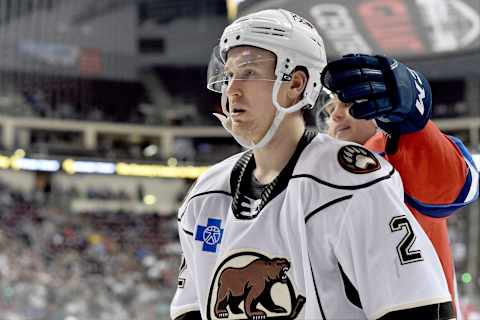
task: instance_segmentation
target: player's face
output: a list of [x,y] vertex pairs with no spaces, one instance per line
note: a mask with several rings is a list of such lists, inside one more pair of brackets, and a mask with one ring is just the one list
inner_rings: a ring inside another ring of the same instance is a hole
[[236,134],[255,143],[261,140],[269,128],[274,118],[276,109],[273,105],[272,98],[272,92],[275,78],[274,73],[276,62],[275,54],[265,50],[253,47],[245,46],[232,48],[229,52],[225,66],[225,71],[229,76],[230,81],[226,90],[229,106],[229,110],[232,122],[232,131]]
[[373,120],[369,120],[355,119],[350,115],[349,110],[351,104],[342,102],[335,98],[325,108],[325,112],[329,115],[327,119],[328,133],[332,137],[343,140],[363,144],[372,136],[376,133],[376,126]]

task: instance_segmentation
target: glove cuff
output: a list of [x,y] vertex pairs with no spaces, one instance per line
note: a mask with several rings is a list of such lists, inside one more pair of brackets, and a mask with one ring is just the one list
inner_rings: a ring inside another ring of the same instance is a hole
[[427,80],[421,73],[411,69],[393,59],[387,57],[377,56],[383,63],[385,70],[386,82],[393,82],[392,87],[399,88],[390,93],[392,101],[400,107],[390,113],[376,119],[378,125],[381,129],[390,134],[403,134],[415,132],[424,128],[431,116],[432,110],[432,95],[430,86]]

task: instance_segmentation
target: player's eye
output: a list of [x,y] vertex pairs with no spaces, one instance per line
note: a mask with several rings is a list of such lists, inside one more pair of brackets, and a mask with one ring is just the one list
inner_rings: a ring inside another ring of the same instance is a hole
[[333,112],[334,112],[335,108],[334,104],[332,103],[328,105],[324,108],[324,112],[327,117],[330,117]]
[[241,73],[240,78],[245,79],[253,78],[255,75],[256,74],[254,70],[248,69],[241,71]]
[[223,76],[224,84],[227,85],[228,85],[231,80],[233,77],[233,73],[231,72],[224,72]]

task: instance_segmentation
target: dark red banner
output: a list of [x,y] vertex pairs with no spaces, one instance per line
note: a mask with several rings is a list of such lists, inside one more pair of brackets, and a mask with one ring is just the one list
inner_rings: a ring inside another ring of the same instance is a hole
[[295,12],[309,19],[315,24],[324,38],[329,56],[338,56],[345,53],[357,52],[370,53],[382,53],[399,57],[426,57],[440,53],[465,51],[480,48],[480,0],[384,0],[339,0],[323,1],[319,0],[289,1],[252,1],[247,0],[238,2],[238,16],[262,9],[281,7]]

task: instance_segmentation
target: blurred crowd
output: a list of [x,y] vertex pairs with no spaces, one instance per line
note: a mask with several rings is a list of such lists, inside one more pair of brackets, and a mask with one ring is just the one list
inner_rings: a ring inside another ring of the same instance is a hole
[[[0,282],[0,320],[156,320],[169,318],[169,305],[177,284],[177,274],[180,261],[180,248],[178,243],[176,213],[154,212],[147,214],[135,214],[127,212],[104,211],[72,212],[68,205],[68,199],[116,200],[123,199],[138,200],[142,198],[141,187],[137,195],[130,195],[120,190],[114,191],[104,187],[91,188],[81,192],[72,187],[63,190],[51,187],[31,192],[20,191],[0,182]],[[450,234],[459,279],[467,268],[466,261],[467,250],[466,245],[468,218],[467,212],[460,212],[450,219]],[[464,300],[465,319],[472,320],[480,317],[475,301]],[[191,180],[178,195],[178,201],[182,200]],[[466,287],[460,286],[460,293],[465,294]]]
[[177,240],[175,212],[167,216],[155,214],[141,215],[132,215],[125,212],[87,212],[74,214],[52,203],[46,203],[33,194],[29,195],[0,184],[0,274],[0,320],[123,320],[148,320],[168,318],[169,303],[176,286],[177,269],[179,265],[179,249]]

